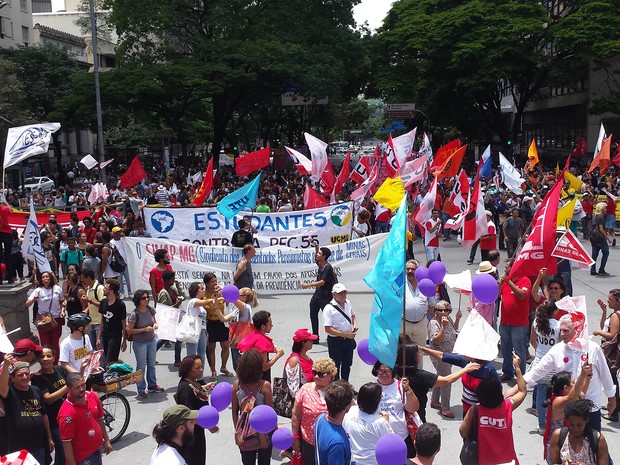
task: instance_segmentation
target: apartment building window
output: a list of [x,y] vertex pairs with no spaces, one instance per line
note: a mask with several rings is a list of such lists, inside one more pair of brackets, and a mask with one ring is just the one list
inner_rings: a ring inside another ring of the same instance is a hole
[[22,26],[22,39],[24,44],[27,45],[30,43],[29,36],[29,28],[27,27]]
[[28,0],[20,0],[20,9],[25,12],[28,12]]

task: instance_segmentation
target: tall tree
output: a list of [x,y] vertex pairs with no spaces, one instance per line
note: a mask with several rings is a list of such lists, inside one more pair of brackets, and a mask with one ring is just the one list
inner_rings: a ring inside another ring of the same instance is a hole
[[[524,108],[542,87],[575,80],[574,69],[593,61],[599,66],[611,66],[612,58],[618,54],[620,30],[615,23],[620,11],[620,0],[582,0],[543,2],[536,0],[468,0],[464,1],[398,0],[392,7],[376,40],[377,78],[376,85],[385,97],[414,99],[436,123],[454,124],[467,134],[474,136],[484,135],[487,130],[497,134],[503,143],[519,135]],[[502,98],[512,96],[516,110],[512,127],[502,113]]]

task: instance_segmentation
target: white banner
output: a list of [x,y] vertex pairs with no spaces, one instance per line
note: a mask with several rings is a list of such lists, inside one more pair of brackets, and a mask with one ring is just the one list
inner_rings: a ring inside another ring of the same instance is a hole
[[[125,247],[132,289],[150,289],[149,280],[149,271],[157,265],[152,255],[157,249],[164,248],[169,252],[172,267],[175,271],[177,280],[183,288],[187,289],[192,282],[202,281],[203,275],[209,271],[214,272],[220,282],[227,284],[232,283],[232,279],[237,263],[243,258],[239,248],[205,246],[188,242],[160,239],[127,237]],[[314,288],[301,290],[301,283],[315,282],[317,271],[314,249],[310,250],[296,249],[280,246],[257,249],[256,255],[252,260],[252,268],[254,276],[254,286],[258,293],[264,295],[297,294],[313,294]],[[352,240],[345,243],[328,246],[332,253],[329,260],[339,281],[344,283],[350,292],[371,292],[362,279],[373,266],[378,252],[389,234],[385,233]]]
[[259,231],[254,236],[254,244],[258,249],[277,245],[293,248],[310,248],[313,239],[317,239],[320,244],[332,244],[343,243],[349,240],[353,221],[352,202],[319,208],[289,212],[257,213],[253,212],[241,212],[233,219],[227,220],[213,207],[189,208],[164,208],[144,207],[144,213],[146,230],[155,238],[162,238],[181,241],[189,241],[196,244],[228,247],[233,234],[237,229],[237,222],[245,214],[250,214],[253,226]]
[[180,319],[181,309],[158,303],[156,308],[157,312],[157,323],[158,327],[155,333],[158,339],[166,340],[174,342],[176,341],[176,331]]

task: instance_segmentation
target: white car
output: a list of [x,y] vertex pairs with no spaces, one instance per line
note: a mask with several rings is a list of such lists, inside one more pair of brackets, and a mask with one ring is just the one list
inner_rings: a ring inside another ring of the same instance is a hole
[[43,176],[44,177],[33,177],[24,179],[24,185],[20,186],[20,190],[30,188],[32,192],[48,193],[55,189],[55,185],[54,181],[47,177]]

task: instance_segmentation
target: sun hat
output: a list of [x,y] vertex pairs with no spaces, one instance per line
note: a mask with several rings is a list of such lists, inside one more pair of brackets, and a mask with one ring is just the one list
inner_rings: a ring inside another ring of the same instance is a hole
[[478,270],[476,270],[476,274],[488,274],[493,273],[496,271],[496,267],[491,264],[490,261],[481,261],[479,265]]

